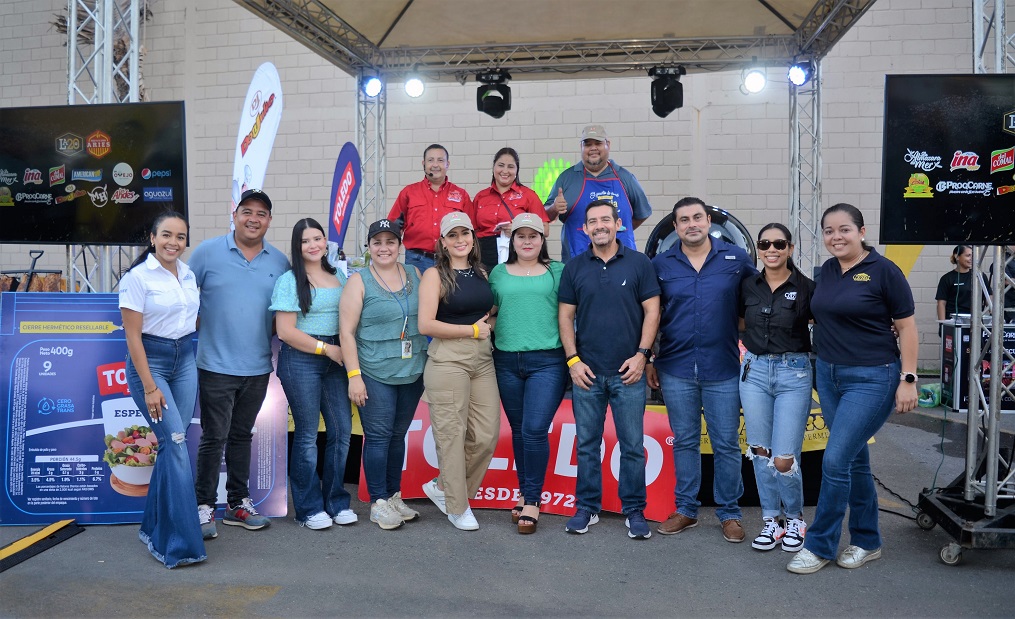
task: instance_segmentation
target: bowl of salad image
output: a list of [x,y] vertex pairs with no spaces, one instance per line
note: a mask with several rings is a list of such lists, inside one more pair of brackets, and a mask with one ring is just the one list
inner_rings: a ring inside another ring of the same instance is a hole
[[117,432],[116,436],[106,434],[105,439],[106,448],[103,459],[110,467],[112,474],[123,483],[140,486],[149,485],[159,446],[157,437],[149,426],[132,425]]

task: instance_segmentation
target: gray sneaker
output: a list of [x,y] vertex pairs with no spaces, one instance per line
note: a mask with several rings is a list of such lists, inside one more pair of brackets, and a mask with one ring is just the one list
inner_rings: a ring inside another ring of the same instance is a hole
[[873,550],[867,550],[854,545],[848,545],[839,555],[836,562],[839,566],[849,569],[858,568],[868,562],[881,558],[881,548]]
[[217,537],[217,532],[214,515],[214,508],[203,504],[198,506],[198,510],[199,520],[203,538],[205,540],[213,539]]
[[396,493],[388,499],[388,506],[398,513],[403,521],[411,521],[416,519],[420,516],[419,512],[407,506],[402,499],[400,491]]
[[370,514],[370,521],[376,523],[381,529],[390,530],[398,528],[403,525],[403,520],[399,513],[393,509],[389,501],[383,499],[379,499],[371,505]]
[[250,498],[244,498],[238,505],[232,506],[227,509],[223,518],[223,525],[240,526],[248,530],[258,530],[270,526],[270,519],[265,516],[259,514],[255,508]]

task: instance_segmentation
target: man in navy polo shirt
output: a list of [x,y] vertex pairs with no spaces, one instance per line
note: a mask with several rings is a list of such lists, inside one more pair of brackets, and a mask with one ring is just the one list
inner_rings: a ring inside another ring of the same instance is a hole
[[566,523],[565,531],[581,535],[598,522],[602,496],[601,445],[608,403],[611,409],[621,454],[618,492],[630,538],[646,539],[652,535],[643,514],[646,504],[646,491],[643,422],[646,400],[644,369],[659,325],[659,289],[651,263],[646,256],[623,245],[616,237],[621,224],[616,204],[606,200],[596,200],[585,211],[584,232],[592,241],[588,250],[569,261],[562,272],[559,290],[559,322],[560,334],[574,386],[572,398],[577,438],[576,514]]
[[711,220],[701,199],[688,197],[677,202],[673,209],[675,229],[679,239],[671,249],[653,259],[661,290],[660,348],[653,365],[647,369],[649,386],[661,388],[674,438],[673,447],[676,475],[676,510],[656,529],[662,534],[675,534],[697,525],[701,476],[700,457],[701,416],[703,410],[714,455],[714,497],[725,540],[736,543],[745,539],[738,502],[743,492],[739,438],[740,403],[739,398],[738,298],[741,281],[758,273],[745,250],[709,235]]

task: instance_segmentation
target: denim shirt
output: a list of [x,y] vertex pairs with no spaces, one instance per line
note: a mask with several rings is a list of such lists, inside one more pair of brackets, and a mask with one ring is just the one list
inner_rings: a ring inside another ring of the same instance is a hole
[[677,378],[712,380],[725,380],[737,375],[739,367],[738,326],[738,304],[741,282],[758,273],[745,250],[711,236],[711,248],[700,271],[696,270],[682,251],[679,241],[669,250],[653,259],[661,291],[660,343],[654,366],[658,369]]

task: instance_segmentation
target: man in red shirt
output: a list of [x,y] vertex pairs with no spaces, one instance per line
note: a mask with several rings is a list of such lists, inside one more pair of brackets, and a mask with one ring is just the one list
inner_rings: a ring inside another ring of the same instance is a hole
[[448,180],[449,156],[447,149],[439,144],[432,144],[424,150],[423,165],[425,177],[422,181],[406,186],[399,194],[387,218],[391,220],[400,219],[404,222],[403,241],[405,248],[405,264],[415,266],[421,271],[434,266],[436,242],[440,236],[440,221],[446,214],[456,211],[464,212],[475,222],[475,210],[469,195],[466,191]]

